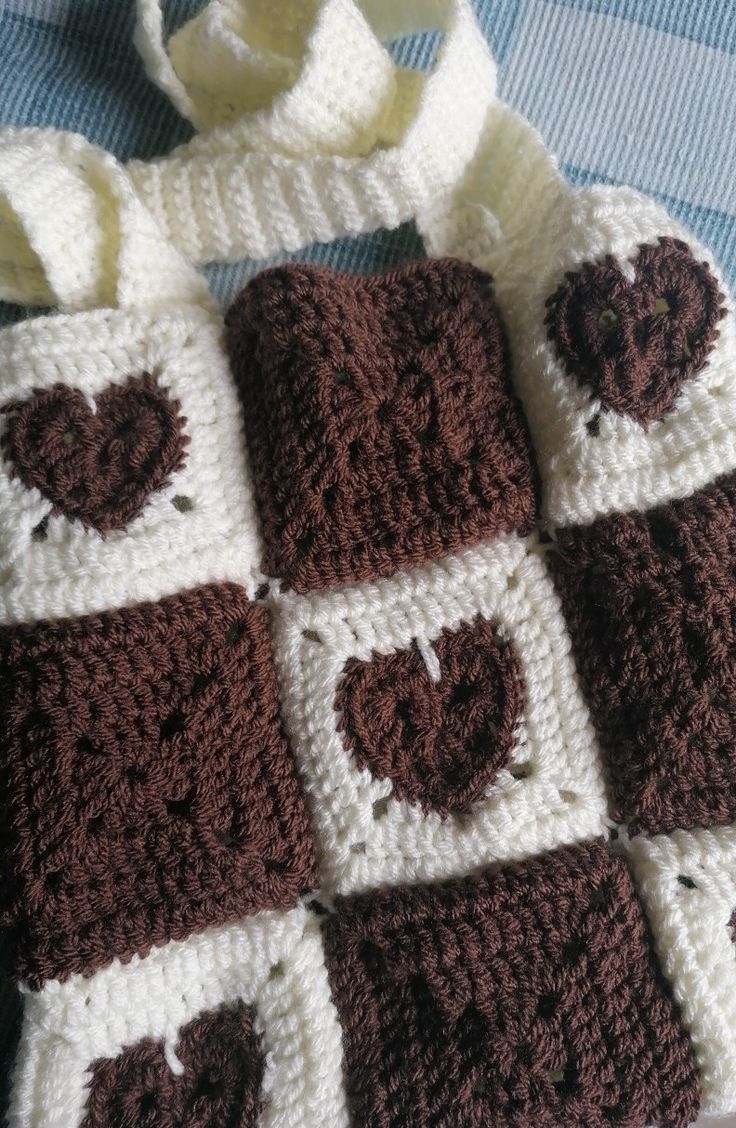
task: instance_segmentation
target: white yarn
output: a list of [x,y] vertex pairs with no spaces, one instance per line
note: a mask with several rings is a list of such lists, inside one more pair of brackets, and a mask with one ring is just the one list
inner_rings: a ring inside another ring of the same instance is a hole
[[258,1128],[344,1128],[349,1124],[342,1075],[342,1052],[340,1027],[328,984],[318,917],[301,906],[287,913],[267,912],[155,949],[143,959],[135,955],[128,964],[117,961],[89,977],[75,975],[65,982],[49,981],[39,992],[26,992],[21,1048],[14,1070],[9,1128],[78,1128],[84,1119],[91,1065],[96,1059],[113,1057],[145,1038],[164,1041],[168,1059],[178,1071],[175,1050],[180,1030],[201,1013],[241,1001],[255,1009],[254,1031],[261,1035],[266,1067],[263,1086],[264,1106]]
[[[275,654],[281,681],[282,711],[310,804],[318,845],[322,887],[329,893],[349,893],[385,885],[427,881],[474,872],[493,862],[528,856],[605,832],[605,801],[596,741],[580,693],[559,603],[536,542],[507,536],[386,579],[307,596],[287,592],[273,596]],[[479,614],[496,624],[514,643],[524,672],[525,696],[524,717],[511,763],[527,765],[528,778],[516,779],[504,768],[486,794],[465,813],[442,818],[405,800],[391,798],[379,818],[374,818],[374,802],[391,796],[392,784],[357,766],[338,729],[335,696],[346,661],[405,648],[417,640],[427,650],[444,629],[454,630]]]
[[[305,65],[300,81],[265,110],[178,147],[170,156],[150,163],[132,162],[128,169],[141,198],[173,244],[193,262],[262,258],[281,250],[294,250],[309,243],[398,225],[432,206],[454,186],[474,154],[495,80],[495,67],[467,0],[430,0],[416,7],[418,20],[439,24],[445,33],[434,70],[426,80],[412,72],[386,71],[386,57],[377,44],[366,53],[366,29],[347,0],[324,9],[330,16],[329,27],[316,18],[313,35],[319,38],[319,81],[311,79],[309,39],[305,47]],[[349,127],[336,130],[336,149],[321,122],[337,96],[330,116],[340,116]],[[328,74],[347,79],[337,89]],[[300,150],[293,156],[296,137]]]
[[175,303],[212,305],[204,280],[168,245],[135,194],[127,176],[115,159],[77,135],[48,130],[3,128],[0,132],[0,299],[30,305],[57,305],[66,312],[105,306],[154,310]]
[[[698,1063],[704,1113],[727,1114],[736,1110],[736,947],[729,931],[729,922],[736,909],[736,824],[711,830],[678,831],[649,839],[636,836],[627,843],[627,851],[654,935],[659,958],[692,1039]],[[680,876],[690,879],[694,888],[677,880]]]
[[[42,300],[43,288],[64,307],[84,310],[22,322],[0,331],[0,408],[60,383],[81,391],[90,400],[106,387],[147,371],[180,402],[189,441],[184,466],[172,476],[170,486],[150,496],[141,514],[124,529],[104,536],[62,516],[51,516],[52,502],[17,478],[7,457],[0,461],[0,622],[9,623],[83,614],[160,597],[215,580],[238,580],[252,595],[258,583],[260,550],[240,409],[222,342],[222,321],[212,305],[203,281],[164,241],[132,192],[120,165],[81,139],[42,131],[7,131],[1,133],[0,190],[16,221],[6,244],[7,228],[0,229],[0,279],[15,301]],[[53,197],[51,211],[38,223],[26,185],[33,153],[36,168],[48,174],[47,192],[64,185],[63,201]],[[13,278],[14,252],[25,233],[29,241],[23,253],[31,266],[17,280]],[[32,538],[32,530],[47,517],[45,540]],[[186,496],[191,508],[181,513],[172,499]],[[0,409],[0,440],[10,420]],[[110,307],[87,311],[92,304]]]
[[395,66],[353,0],[324,0],[320,3],[281,2],[277,10],[269,0],[243,3],[238,0],[214,0],[177,32],[165,48],[159,0],[138,0],[138,19],[135,40],[152,80],[168,95],[180,111],[204,132],[182,151],[200,154],[251,149],[308,155],[320,152],[348,154],[367,151],[376,141],[384,106],[388,107],[395,94]]

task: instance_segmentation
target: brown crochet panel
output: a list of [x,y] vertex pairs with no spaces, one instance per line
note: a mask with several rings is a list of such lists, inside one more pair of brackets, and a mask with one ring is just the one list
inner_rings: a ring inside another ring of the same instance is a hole
[[602,410],[629,416],[645,429],[671,409],[684,384],[703,368],[718,336],[718,321],[725,315],[724,298],[707,263],[696,260],[688,246],[675,238],[661,237],[657,244],[642,245],[633,261],[635,282],[629,282],[611,255],[600,263],[586,263],[576,272],[571,272],[547,302],[548,334],[568,372],[599,399]]
[[346,1080],[355,1128],[489,1128],[640,1128],[644,1124],[683,1128],[697,1118],[699,1086],[691,1047],[655,962],[643,917],[626,864],[598,842],[564,850],[481,877],[432,887],[401,888],[337,902],[336,915],[325,918],[327,960],[334,998],[343,1024]]
[[509,360],[505,332],[492,295],[490,278],[470,265],[436,259],[374,278],[349,277],[311,266],[291,265],[262,273],[247,286],[225,317],[230,357],[241,393],[266,544],[265,572],[286,578],[297,592],[374,578],[505,531],[529,532],[536,508],[535,478],[525,420],[509,384]]
[[37,986],[46,979],[94,969],[202,928],[263,909],[290,908],[315,877],[309,825],[292,757],[280,727],[278,697],[265,607],[252,604],[236,585],[214,585],[156,603],[89,617],[0,630],[0,856],[0,911],[12,929],[16,974]]
[[119,1057],[99,1060],[92,1064],[87,1112],[81,1128],[256,1128],[262,1105],[261,1089],[265,1065],[259,1037],[254,1033],[252,1012],[243,1003],[200,1015],[181,1030],[175,1053],[184,1067],[184,1075],[174,1076],[166,1062],[162,1043],[147,1039],[123,1050]]
[[367,768],[376,778],[393,780],[395,796],[421,805],[425,812],[435,810],[442,816],[467,810],[511,760],[524,702],[521,666],[513,645],[497,637],[492,624],[480,618],[453,631],[445,631],[431,646],[439,665],[440,681],[433,681],[417,646],[387,654],[374,654],[370,660],[349,659],[334,704],[340,715],[339,727],[360,768]]
[[52,513],[79,521],[103,534],[127,527],[142,511],[151,494],[166,488],[172,475],[183,466],[188,438],[184,432],[186,419],[181,416],[179,402],[148,373],[111,385],[94,397],[94,412],[80,390],[59,383],[50,389],[36,392],[27,400],[6,404],[1,411],[8,416],[1,449],[10,466],[10,472],[28,488],[36,488],[53,506]]
[[643,829],[653,833],[730,823],[736,814],[736,476],[731,474],[689,497],[647,512],[606,517],[589,526],[557,530],[557,549],[549,556],[575,647],[578,668],[601,739],[611,786],[611,813],[618,821],[630,821],[632,833]]

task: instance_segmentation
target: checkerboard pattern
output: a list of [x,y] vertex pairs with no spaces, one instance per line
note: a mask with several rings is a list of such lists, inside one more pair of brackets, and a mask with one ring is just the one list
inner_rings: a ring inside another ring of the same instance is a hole
[[[224,338],[245,422],[245,441],[269,472],[253,475],[263,538],[260,584],[209,583],[87,614],[18,615],[0,628],[4,723],[0,752],[6,855],[12,861],[0,898],[27,1004],[11,1103],[11,1123],[106,1128],[130,1124],[349,1125],[559,1125],[686,1128],[700,1111],[733,1109],[736,1053],[726,1031],[736,918],[730,792],[717,781],[728,766],[732,688],[726,651],[714,665],[699,660],[727,643],[734,584],[708,553],[730,530],[729,477],[689,497],[640,511],[611,533],[611,517],[546,532],[539,523],[540,477],[522,406],[513,389],[507,332],[488,275],[452,260],[431,260],[362,282],[296,264],[262,274],[230,309]],[[722,287],[696,257],[668,240],[654,244],[690,300],[689,352],[697,357],[656,412],[667,419],[688,408],[687,389],[711,379],[722,348]],[[618,414],[647,441],[651,406],[646,379],[620,396],[615,349],[605,338],[612,391],[605,422]],[[34,404],[38,448],[58,458],[79,440],[60,397]],[[155,475],[122,529],[85,529],[85,538],[125,545],[164,489],[176,498],[190,453],[161,489]],[[602,346],[585,285],[563,313],[579,352]],[[34,486],[57,538],[84,522]],[[579,379],[554,335],[549,347],[561,381]],[[703,782],[683,761],[692,742],[702,750]],[[122,431],[138,436],[148,421],[148,399]],[[3,473],[15,483],[14,445],[5,443]],[[606,278],[601,303],[630,300]],[[662,282],[643,273],[638,302]],[[646,632],[648,665],[635,647],[636,631]],[[479,446],[478,411],[494,422]],[[185,496],[200,497],[195,461]],[[665,611],[650,623],[651,591]],[[656,663],[658,630],[670,661]],[[87,466],[84,498],[98,481]],[[655,728],[673,733],[659,750]],[[171,505],[183,525],[192,511]]]

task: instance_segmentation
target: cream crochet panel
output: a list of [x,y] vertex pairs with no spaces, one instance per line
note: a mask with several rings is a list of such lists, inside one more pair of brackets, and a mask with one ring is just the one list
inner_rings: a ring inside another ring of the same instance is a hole
[[[305,596],[289,593],[274,597],[274,643],[281,676],[283,713],[310,801],[320,857],[322,889],[327,895],[360,892],[383,885],[424,882],[465,875],[491,863],[529,856],[595,836],[606,828],[605,801],[595,738],[579,690],[561,611],[537,539],[509,535],[375,583],[349,585],[342,590]],[[479,618],[492,622],[519,655],[527,693],[508,766],[500,772],[485,797],[466,812],[443,816],[392,796],[392,782],[357,766],[340,730],[334,702],[347,661],[400,651],[416,643],[431,663],[437,638]]]
[[[169,56],[162,46],[160,9],[155,0],[139,0],[138,42],[150,74],[194,123],[206,122],[210,128],[166,157],[150,163],[133,162],[127,167],[136,190],[171,242],[193,262],[266,257],[274,253],[399,224],[422,213],[456,184],[477,148],[486,108],[495,87],[495,66],[466,0],[425,0],[411,5],[412,20],[403,21],[394,15],[395,4],[377,2],[366,7],[367,15],[350,0],[330,0],[320,5],[279,5],[278,27],[271,27],[273,6],[263,0],[253,5],[216,2],[171,38]],[[395,67],[377,35],[395,35],[424,26],[440,28],[444,34],[434,69],[428,77]],[[237,60],[243,58],[254,104],[249,113],[232,122],[243,84]],[[255,54],[244,41],[259,16],[257,41],[264,46]],[[280,75],[284,85],[274,92],[274,74]]]
[[302,905],[289,912],[264,912],[234,924],[213,928],[122,964],[117,960],[90,978],[78,974],[63,984],[52,981],[40,992],[27,994],[21,1047],[15,1073],[10,1125],[74,1128],[84,1122],[90,1079],[89,1066],[101,1057],[114,1058],[126,1048],[148,1038],[163,1042],[167,1065],[175,1078],[185,1071],[176,1054],[179,1031],[199,1015],[240,1002],[257,1009],[256,1027],[267,1063],[261,1087],[268,1100],[259,1128],[350,1128],[341,1073],[341,1032],[327,979],[318,918]]

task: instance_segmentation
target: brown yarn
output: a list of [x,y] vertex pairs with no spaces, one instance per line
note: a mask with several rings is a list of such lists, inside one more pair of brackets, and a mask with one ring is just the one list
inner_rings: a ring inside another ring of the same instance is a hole
[[337,901],[335,914],[324,918],[326,953],[333,994],[343,1026],[344,1065],[354,1128],[641,1128],[645,1124],[683,1128],[698,1116],[699,1088],[692,1048],[659,970],[626,864],[598,842],[556,852],[482,877],[430,887],[400,888]]
[[184,464],[188,438],[183,429],[186,421],[180,414],[180,403],[148,373],[111,385],[94,397],[96,411],[92,411],[81,391],[61,384],[35,393],[29,399],[8,404],[1,410],[9,416],[1,443],[4,456],[11,463],[11,472],[28,488],[35,488],[54,505],[52,512],[80,522],[102,533],[123,529],[141,514],[151,494],[166,488],[172,475]]
[[725,314],[723,295],[706,262],[697,262],[688,246],[677,239],[661,237],[656,244],[642,245],[632,263],[637,276],[631,284],[610,254],[602,263],[584,263],[578,272],[571,272],[547,302],[548,334],[568,372],[599,399],[602,410],[629,416],[645,429],[671,409],[684,383],[702,369],[718,335],[718,322]]
[[278,694],[265,606],[250,603],[241,588],[223,583],[157,602],[91,617],[0,629],[0,909],[13,934],[16,973],[37,988],[45,979],[91,970],[206,927],[261,909],[288,909],[315,880],[309,825],[291,754],[280,727]]
[[433,682],[417,646],[387,654],[374,654],[370,660],[349,659],[335,699],[346,744],[361,768],[367,768],[376,778],[393,780],[395,796],[421,805],[425,812],[433,809],[443,816],[468,809],[510,761],[524,700],[521,666],[513,646],[497,638],[492,624],[479,617],[474,623],[461,626],[456,632],[445,630],[432,646],[440,665],[441,681]]
[[601,738],[611,784],[612,816],[619,821],[630,821],[633,834],[642,829],[653,833],[730,823],[736,816],[736,521],[736,474],[730,474],[690,496],[650,511],[603,518],[590,526],[557,530],[557,547],[550,559],[575,647],[578,667]]
[[735,908],[729,920],[729,932],[731,936],[732,941],[736,946],[736,909]]
[[92,1064],[87,1112],[81,1128],[256,1128],[262,1106],[261,1092],[264,1070],[264,1060],[259,1037],[253,1031],[253,1012],[243,1004],[201,1014],[181,1030],[176,1053],[185,1070],[182,1076],[173,1076],[165,1059],[163,1043],[147,1039],[127,1048],[116,1058],[100,1059]]
[[434,259],[382,277],[364,278],[337,275],[313,266],[290,265],[261,273],[244,290],[226,316],[228,348],[241,393],[266,544],[265,572],[284,577],[300,592],[384,575],[505,531],[529,532],[535,514],[535,479],[525,421],[510,386],[508,350],[503,326],[492,296],[490,278],[470,265]]

